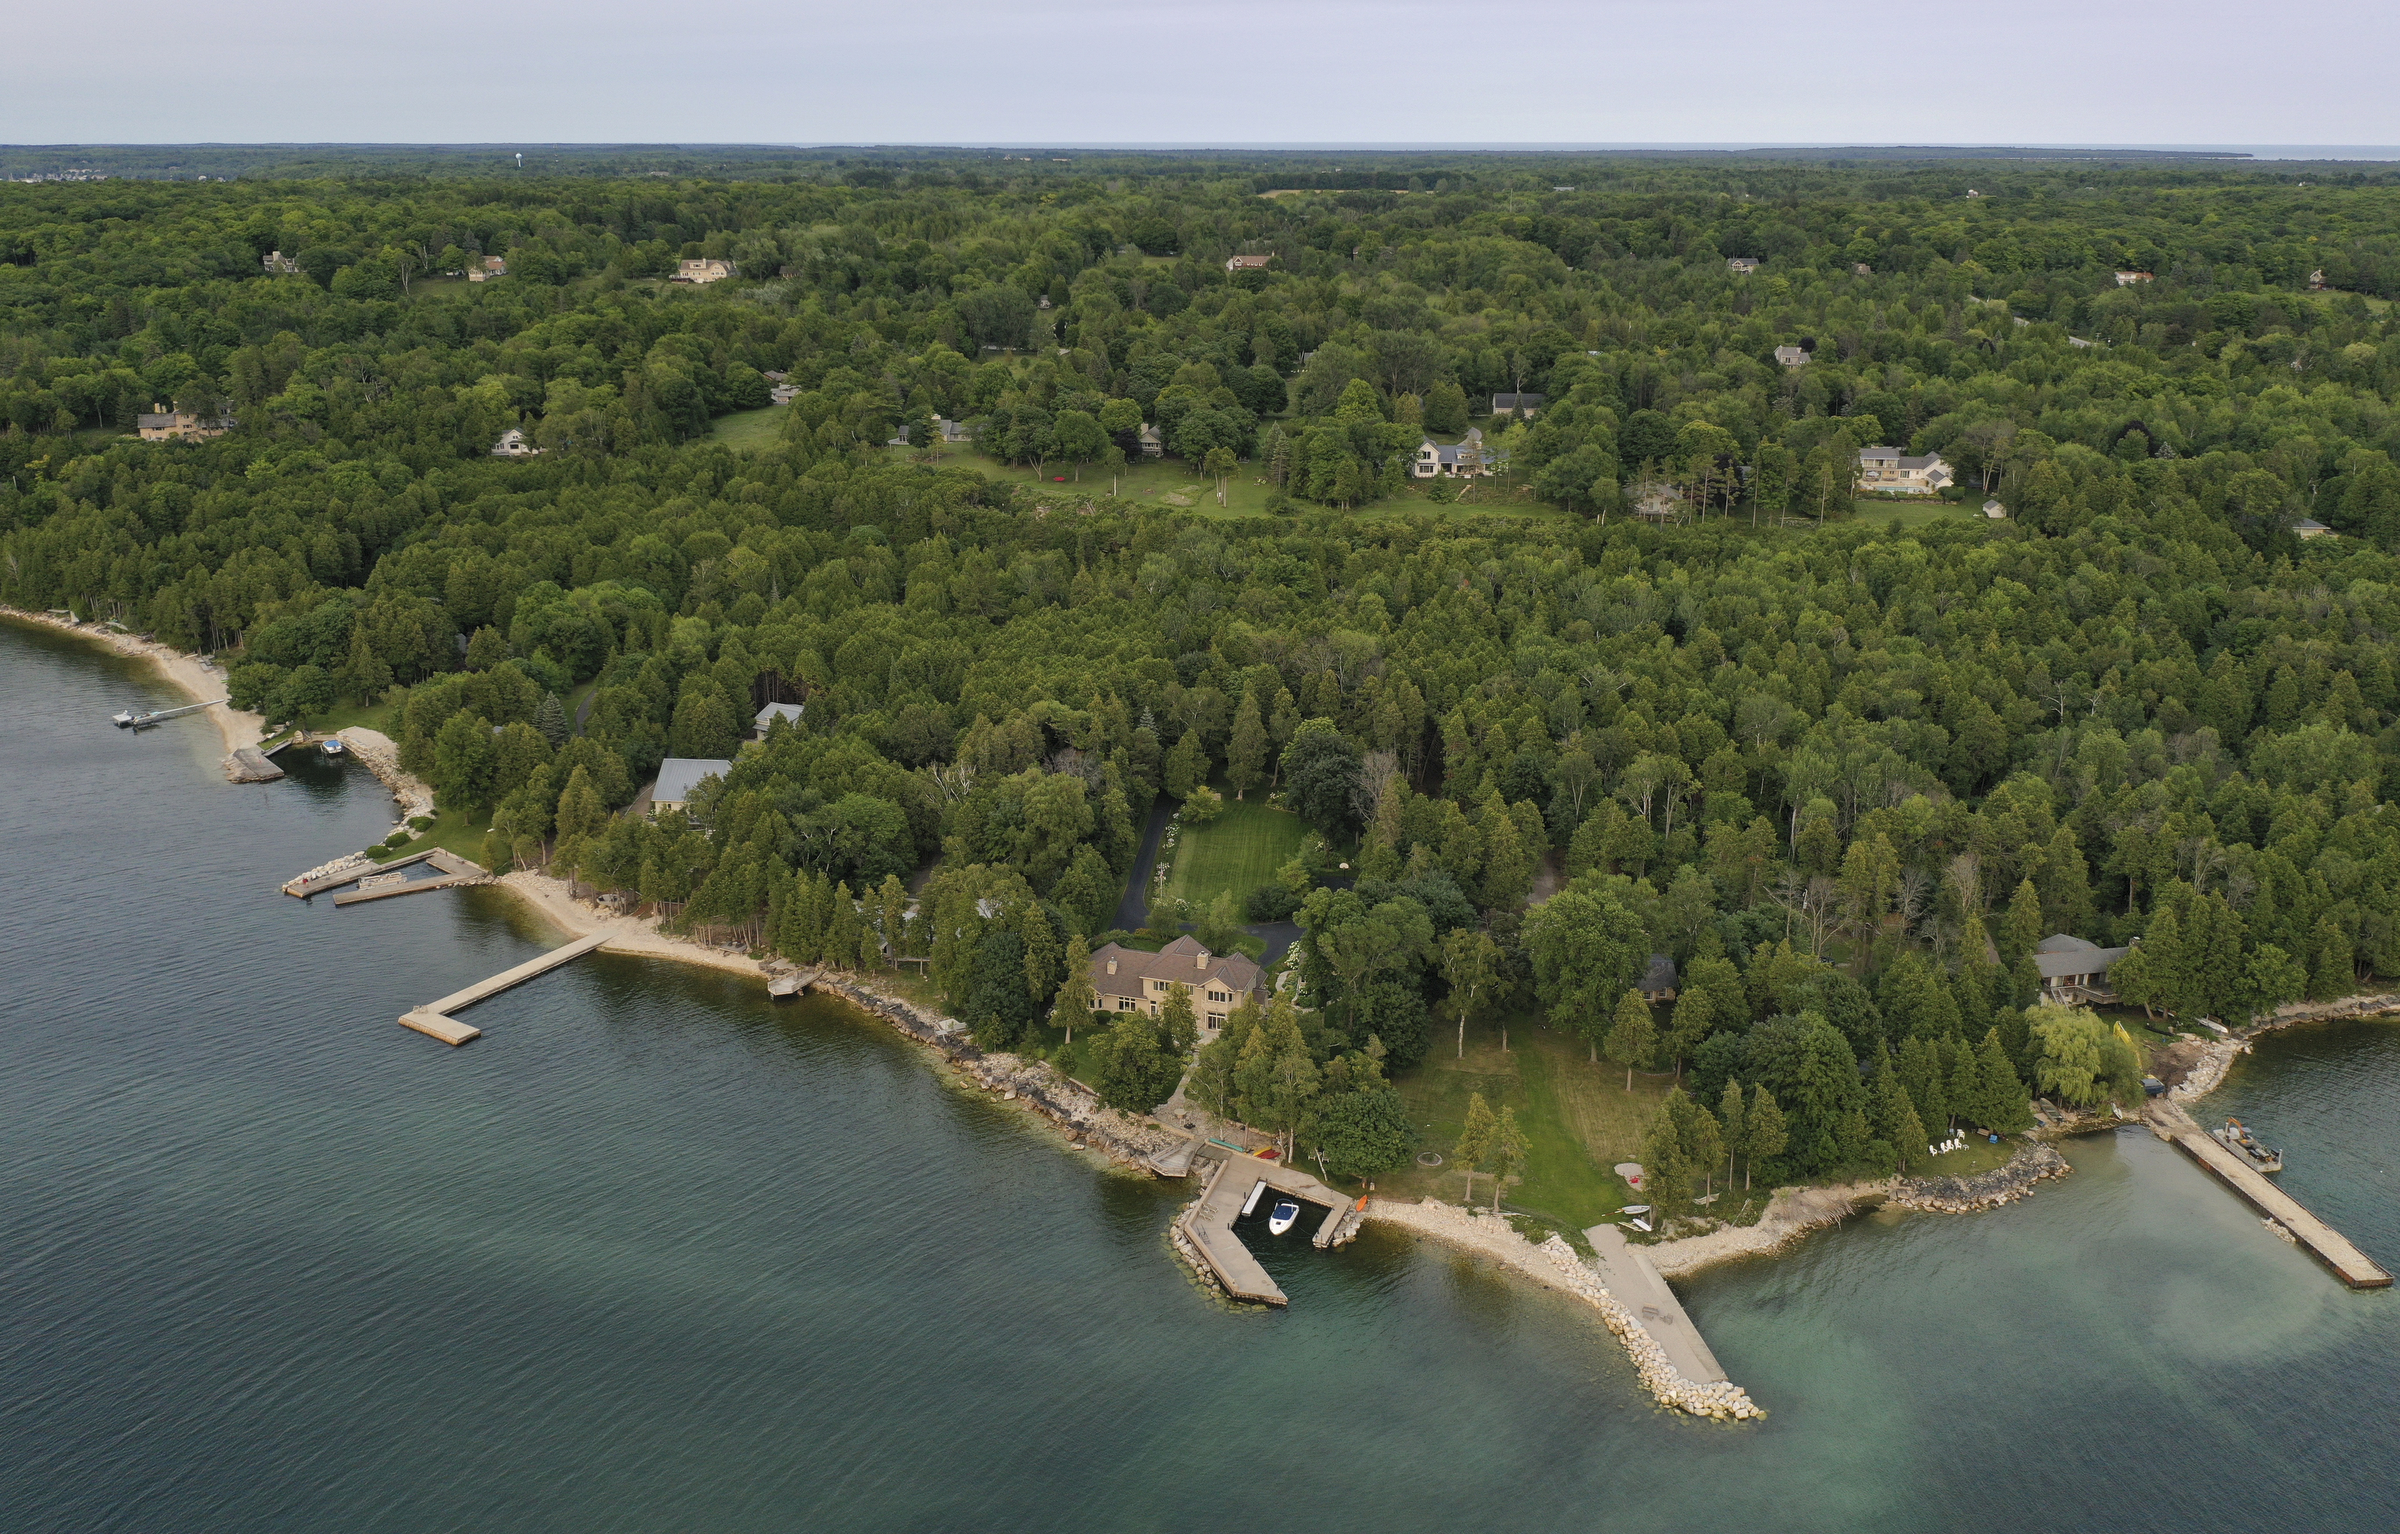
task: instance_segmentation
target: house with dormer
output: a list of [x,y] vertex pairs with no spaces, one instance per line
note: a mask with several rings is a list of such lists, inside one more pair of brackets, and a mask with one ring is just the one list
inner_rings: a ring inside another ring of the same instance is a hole
[[1258,964],[1241,954],[1215,955],[1190,934],[1173,940],[1157,953],[1146,953],[1109,942],[1092,955],[1089,972],[1097,1010],[1109,1013],[1141,1011],[1156,1016],[1179,984],[1189,989],[1194,1015],[1204,1030],[1221,1029],[1236,1006],[1263,999],[1265,976]]
[[1411,463],[1411,476],[1422,480],[1441,477],[1472,477],[1486,475],[1493,471],[1480,429],[1470,429],[1458,444],[1441,444],[1428,437],[1420,445]]
[[1873,493],[1933,494],[1949,486],[1954,480],[1954,470],[1937,454],[1910,457],[1894,446],[1876,445],[1860,449],[1857,455],[1859,489]]

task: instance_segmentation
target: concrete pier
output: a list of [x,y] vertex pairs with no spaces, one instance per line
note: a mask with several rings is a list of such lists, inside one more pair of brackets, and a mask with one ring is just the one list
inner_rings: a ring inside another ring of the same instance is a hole
[[1230,1297],[1281,1306],[1289,1301],[1232,1229],[1252,1186],[1264,1180],[1270,1190],[1312,1202],[1326,1211],[1311,1243],[1321,1250],[1331,1245],[1356,1201],[1296,1168],[1246,1155],[1227,1152],[1199,1202],[1180,1220],[1184,1234]]
[[1622,1227],[1611,1223],[1588,1228],[1585,1233],[1593,1248],[1602,1285],[1640,1322],[1683,1378],[1701,1384],[1727,1380],[1727,1376],[1646,1252],[1628,1243]]
[[406,880],[363,887],[334,896],[333,903],[337,908],[480,881],[485,876],[480,873],[467,874],[448,874],[425,880]]
[[481,1031],[448,1015],[538,976],[600,947],[605,940],[605,934],[593,934],[573,941],[477,983],[414,1009],[398,1018],[401,1025],[456,1046],[481,1036]]
[[2182,1108],[2162,1098],[2149,1102],[2144,1115],[2156,1135],[2173,1143],[2266,1216],[2282,1224],[2300,1246],[2314,1254],[2351,1288],[2380,1288],[2392,1285],[2392,1275],[2241,1158],[2208,1135]]
[[370,876],[403,868],[432,858],[436,849],[429,850],[379,863],[369,863],[343,871],[321,875],[308,879],[295,879],[282,886],[282,892],[300,898],[305,898]]

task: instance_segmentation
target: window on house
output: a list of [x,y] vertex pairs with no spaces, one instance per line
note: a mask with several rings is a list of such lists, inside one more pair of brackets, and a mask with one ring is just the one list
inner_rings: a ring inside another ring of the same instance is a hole
[[1136,1009],[1137,1003],[1136,998],[1126,997],[1118,997],[1117,1002],[1117,1009],[1121,1011],[1131,1011]]

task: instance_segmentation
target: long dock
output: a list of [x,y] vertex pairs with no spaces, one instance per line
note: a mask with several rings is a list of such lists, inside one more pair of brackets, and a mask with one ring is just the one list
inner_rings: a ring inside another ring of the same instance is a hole
[[603,945],[605,934],[596,933],[567,943],[546,953],[402,1015],[399,1024],[455,1046],[481,1036],[481,1030],[462,1023],[449,1015],[558,967]]
[[2156,1134],[2168,1139],[2262,1213],[2273,1219],[2352,1288],[2380,1288],[2392,1285],[2392,1275],[2240,1157],[2209,1136],[2182,1108],[2162,1098],[2150,1101],[2144,1114]]
[[349,891],[335,896],[332,902],[337,908],[480,881],[485,875],[479,873],[447,874],[424,880],[408,880]]
[[1351,1197],[1296,1168],[1229,1151],[1213,1175],[1200,1201],[1180,1221],[1186,1237],[1230,1297],[1257,1303],[1288,1305],[1288,1299],[1232,1229],[1253,1186],[1263,1180],[1270,1189],[1325,1207],[1326,1213],[1311,1241],[1320,1250],[1331,1245],[1354,1204]]
[[1624,1305],[1633,1312],[1684,1378],[1699,1383],[1726,1381],[1727,1376],[1647,1253],[1627,1242],[1621,1226],[1604,1223],[1587,1229],[1585,1233],[1593,1248],[1602,1284]]

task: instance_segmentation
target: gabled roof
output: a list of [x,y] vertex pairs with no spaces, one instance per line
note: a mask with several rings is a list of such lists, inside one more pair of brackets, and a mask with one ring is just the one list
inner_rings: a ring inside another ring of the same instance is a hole
[[[1154,954],[1128,949],[1112,942],[1093,953],[1091,973],[1096,989],[1104,994],[1140,994],[1144,988],[1139,983],[1154,979],[1183,984],[1197,990],[1212,982],[1238,993],[1256,991],[1263,975],[1257,964],[1241,954],[1214,955],[1190,935],[1183,935]],[[1117,974],[1109,975],[1107,965],[1112,958],[1117,964]]]
[[1677,983],[1677,969],[1670,956],[1663,953],[1654,953],[1650,957],[1647,969],[1638,987],[1645,992],[1656,993],[1674,989]]
[[763,733],[777,717],[796,724],[802,719],[805,704],[777,702],[768,704],[759,710],[754,721],[756,728]]
[[711,776],[721,777],[730,772],[732,763],[723,759],[693,759],[668,757],[662,761],[657,780],[652,792],[652,803],[685,803],[702,781]]

